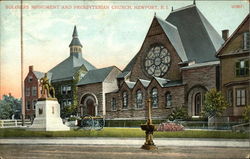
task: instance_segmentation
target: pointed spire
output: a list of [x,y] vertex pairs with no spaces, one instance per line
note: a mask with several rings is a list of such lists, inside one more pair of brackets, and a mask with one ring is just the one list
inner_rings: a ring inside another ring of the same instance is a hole
[[173,5],[171,10],[172,12],[173,10]]
[[78,38],[78,34],[77,29],[75,24],[72,36],[72,40],[69,46],[69,47],[74,46],[81,46],[82,48],[82,45],[79,39]]
[[77,38],[78,36],[76,25],[75,24],[72,36],[73,38]]
[[196,5],[196,1],[194,0],[193,1],[193,5]]
[[156,17],[156,12],[154,12],[154,17]]

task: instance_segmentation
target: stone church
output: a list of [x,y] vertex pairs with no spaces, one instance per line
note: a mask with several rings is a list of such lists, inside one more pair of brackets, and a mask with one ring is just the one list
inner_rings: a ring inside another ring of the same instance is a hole
[[[187,107],[189,116],[200,116],[203,105],[204,98],[204,94],[212,88],[219,88],[219,61],[215,56],[217,51],[225,41],[222,38],[194,4],[181,8],[172,11],[165,20],[155,15],[149,28],[143,43],[140,49],[123,70],[121,71],[115,67],[103,68],[103,70],[93,70],[88,72],[85,76],[78,84],[78,89],[79,115],[98,115],[105,116],[106,119],[145,119],[147,110],[146,104],[148,98],[152,98],[152,117],[156,119],[162,119],[167,117],[175,107]],[[88,76],[92,72],[92,77]]]
[[[222,89],[224,94],[228,94],[227,97],[229,101],[235,97],[234,104],[233,115],[239,115],[241,108],[237,107],[237,100],[240,105],[249,103],[248,97],[242,95],[247,93],[247,89],[235,87],[230,80],[224,78],[221,72],[228,73],[223,63],[226,59],[227,50],[223,51],[233,42],[228,42],[231,38],[228,39],[228,31],[224,30],[221,37],[197,7],[194,4],[174,10],[164,19],[154,15],[144,40],[139,51],[134,56],[123,70],[113,66],[98,69],[82,57],[82,45],[79,39],[76,27],[74,29],[71,42],[69,46],[70,50],[70,56],[48,71],[52,85],[56,88],[56,96],[62,108],[66,106],[77,106],[77,111],[79,116],[102,116],[106,119],[122,120],[135,119],[145,119],[147,111],[147,101],[150,97],[152,108],[152,117],[155,119],[166,119],[173,110],[178,107],[182,107],[188,109],[188,115],[192,117],[200,117],[204,104],[204,96],[206,92],[213,88]],[[39,95],[38,81],[43,73],[38,73],[31,68],[25,80],[26,102],[27,114],[32,115],[31,108],[31,104]],[[241,84],[245,86],[247,76],[240,76],[229,78],[234,82],[242,79]],[[236,68],[236,74],[241,70],[249,70],[248,61],[244,60],[244,67]],[[34,90],[33,96],[30,95],[31,89]],[[236,91],[236,95],[229,95],[234,93],[227,93]],[[242,64],[242,59],[235,55]],[[32,84],[31,77],[35,79]],[[216,55],[220,58],[222,65]]]

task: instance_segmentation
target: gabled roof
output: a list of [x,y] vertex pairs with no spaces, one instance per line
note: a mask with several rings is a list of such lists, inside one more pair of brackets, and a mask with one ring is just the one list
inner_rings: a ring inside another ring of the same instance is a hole
[[185,51],[183,47],[182,41],[181,41],[179,33],[177,28],[173,25],[168,22],[163,20],[160,18],[156,16],[156,18],[158,22],[162,28],[168,38],[175,49],[177,53],[183,62],[187,61],[187,57]]
[[[87,71],[91,70],[96,69],[95,67],[86,60],[83,57],[82,59],[81,53],[73,53],[75,54],[70,54],[70,56],[66,59],[60,63],[50,70],[49,71],[51,74],[52,72],[52,81],[69,80],[71,80],[78,69],[75,69],[81,67],[85,67]],[[78,54],[77,56],[75,55]]]
[[130,89],[131,89],[135,86],[136,82],[125,81],[125,82]]
[[235,35],[240,29],[247,21],[250,17],[250,14],[248,14],[237,28],[231,35],[227,40],[221,47],[218,51],[216,55],[217,57],[221,56],[221,51],[232,39]]
[[[182,62],[193,61],[197,63],[201,63],[211,61],[216,61],[217,59],[215,56],[216,52],[221,46],[225,42],[222,38],[208,21],[195,5],[190,5],[185,7],[177,9],[171,12],[165,21],[160,18],[156,16],[154,17],[160,25],[166,35],[175,49],[180,58],[181,58]],[[137,53],[124,69],[123,72],[130,72],[135,63],[139,53]]]
[[216,60],[215,56],[216,52],[224,42],[224,41],[221,37],[208,21],[199,10],[195,5],[191,5],[176,10],[171,12],[170,15],[165,20],[177,27],[180,36],[188,61],[194,61],[197,63]]
[[162,78],[156,77],[154,77],[157,82],[158,82],[161,87],[164,87],[164,84],[168,83],[170,80]]
[[139,79],[137,80],[141,82],[141,83],[145,88],[149,86],[148,85],[150,84],[150,81],[148,80]]
[[110,66],[112,67],[108,67],[99,69],[91,70],[79,81],[77,85],[80,86],[78,85],[83,85],[97,83],[103,82],[109,74],[115,67],[116,66]]
[[34,71],[33,72],[34,74],[38,80],[42,78],[42,76],[43,78],[45,73],[44,72]]
[[[44,72],[34,71],[33,72],[34,74],[38,80],[39,80],[44,77],[45,73]],[[47,77],[50,81],[51,80],[52,74],[53,73],[47,73]]]

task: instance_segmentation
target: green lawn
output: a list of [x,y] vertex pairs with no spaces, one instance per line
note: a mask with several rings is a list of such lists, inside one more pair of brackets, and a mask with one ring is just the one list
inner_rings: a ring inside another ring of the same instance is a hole
[[[96,131],[97,130],[82,130],[60,131],[54,132],[32,131],[27,131],[23,129],[0,129],[0,138],[13,137],[145,137],[145,133],[141,130],[138,128],[104,128],[104,129]],[[236,133],[228,131],[208,131],[188,130],[184,130],[186,131],[172,132],[155,132],[154,135],[155,138],[218,138],[239,139],[245,139],[249,138],[249,134],[245,133]]]

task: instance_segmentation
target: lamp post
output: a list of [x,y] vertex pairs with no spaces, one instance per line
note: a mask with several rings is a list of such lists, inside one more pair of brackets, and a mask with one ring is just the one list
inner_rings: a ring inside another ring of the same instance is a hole
[[156,145],[154,144],[153,139],[153,134],[156,129],[155,125],[153,125],[151,115],[151,100],[150,97],[147,101],[148,109],[148,118],[146,124],[141,125],[141,129],[144,130],[146,135],[145,140],[146,140],[144,144],[141,148],[147,150],[153,150],[158,149]]

